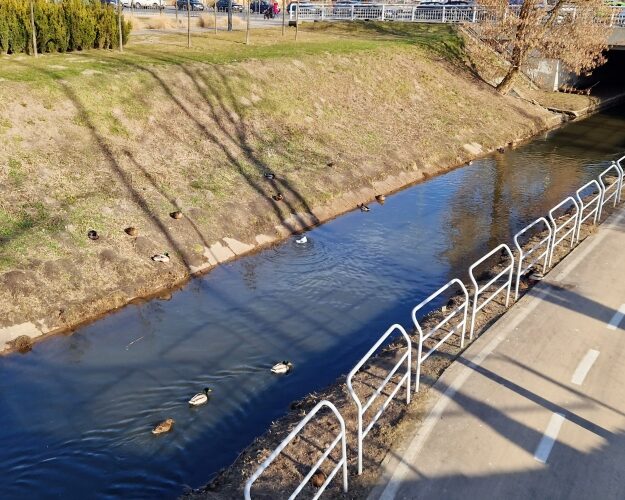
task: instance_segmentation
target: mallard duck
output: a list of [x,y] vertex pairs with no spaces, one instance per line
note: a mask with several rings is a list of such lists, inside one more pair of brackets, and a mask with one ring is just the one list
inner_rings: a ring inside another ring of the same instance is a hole
[[264,175],[265,178],[269,180],[273,180],[276,177],[274,173],[270,172],[265,172]]
[[170,215],[172,218],[177,220],[182,218],[183,215],[181,211],[173,211],[175,212],[171,212]]
[[319,470],[311,477],[311,482],[314,487],[319,488],[324,484],[326,480],[326,476],[324,472],[320,470]]
[[308,240],[306,235],[304,235],[300,238],[295,240],[296,243],[299,244],[305,244],[309,241]]
[[169,418],[164,421],[160,423],[152,430],[152,434],[157,435],[169,432],[171,431],[175,422],[173,418]]
[[441,307],[441,312],[445,313],[447,310],[452,308],[455,304],[455,303],[453,298],[450,298],[446,304]]
[[277,193],[277,194],[272,196],[272,198],[276,201],[281,201],[285,198],[284,197],[282,193]]
[[540,281],[542,280],[544,276],[542,273],[535,270],[533,270],[527,275],[528,280],[533,281]]
[[212,393],[212,389],[208,388],[203,388],[203,392],[197,393],[188,401],[189,405],[194,406],[200,406],[207,403],[209,398],[209,394]]
[[271,368],[271,372],[275,374],[284,374],[288,373],[292,370],[293,366],[293,364],[289,361],[282,361],[278,363],[277,363]]
[[170,258],[168,253],[166,252],[162,254],[157,254],[151,257],[152,260],[156,262],[161,262],[165,263],[170,261]]
[[138,231],[137,228],[133,227],[128,227],[123,231],[130,236],[134,237],[138,235]]
[[99,239],[99,235],[98,235],[97,231],[93,230],[89,230],[87,234],[87,235],[89,239],[94,241]]
[[362,203],[357,206],[357,209],[358,207],[361,211],[362,212],[369,212],[370,210],[370,208],[363,203]]
[[384,204],[385,200],[386,200],[385,195],[376,195],[375,198],[378,203],[383,204]]

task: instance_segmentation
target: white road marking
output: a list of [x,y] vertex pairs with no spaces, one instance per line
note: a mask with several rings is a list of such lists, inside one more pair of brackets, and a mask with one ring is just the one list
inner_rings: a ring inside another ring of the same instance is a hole
[[544,464],[547,460],[558,436],[560,429],[565,419],[564,415],[557,413],[553,413],[546,430],[535,452],[534,459]]
[[611,320],[607,326],[608,329],[612,330],[616,330],[621,322],[625,316],[625,304],[622,304],[618,310],[614,315]]
[[[390,476],[381,494],[376,487],[368,496],[368,500],[373,500],[377,497],[381,500],[390,500],[394,499],[403,482],[413,475],[409,465],[416,462],[416,458],[440,418],[454,395],[462,386],[474,369],[465,366],[444,392],[428,414],[408,446],[406,451],[393,471],[385,471]],[[603,230],[597,234],[590,241],[584,240],[585,248],[577,249],[576,255],[564,260],[548,277],[553,281],[558,282],[564,278],[582,262],[591,251],[602,242],[609,233],[608,229],[614,229],[625,217],[625,211],[621,211],[617,216],[601,225]],[[504,329],[504,333],[514,331],[521,323],[542,301],[546,296],[549,290],[545,287],[532,296],[525,296],[522,300],[526,304],[521,308],[511,309],[517,314],[505,315],[501,320],[509,322]],[[501,335],[496,337],[480,351],[476,355],[471,364],[478,365],[504,340],[505,336]],[[435,391],[440,385],[440,378],[433,388]]]
[[574,373],[571,380],[572,383],[578,385],[582,385],[584,380],[592,366],[600,354],[599,351],[594,350],[590,349],[586,354],[579,364]]

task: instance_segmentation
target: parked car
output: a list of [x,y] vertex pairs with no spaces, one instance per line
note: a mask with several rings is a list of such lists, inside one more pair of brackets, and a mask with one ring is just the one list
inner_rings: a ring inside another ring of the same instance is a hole
[[251,12],[256,13],[263,13],[269,8],[273,8],[273,5],[268,2],[269,1],[263,0],[254,0],[250,2],[250,8]]
[[179,11],[180,10],[186,10],[189,4],[191,11],[202,11],[206,10],[204,4],[199,0],[177,0],[176,4]]
[[118,5],[118,0],[100,0],[102,5],[109,5],[115,7],[119,6]]
[[[144,8],[163,9],[165,8],[165,0],[136,0],[132,2],[132,7],[138,9]],[[126,0],[122,0],[122,5],[126,7],[129,6],[130,1]]]
[[[216,4],[217,6],[218,11],[226,11],[228,10],[229,2],[228,0],[218,0]],[[233,1],[232,4],[232,12],[243,12],[244,9],[242,4],[236,3],[238,2]]]

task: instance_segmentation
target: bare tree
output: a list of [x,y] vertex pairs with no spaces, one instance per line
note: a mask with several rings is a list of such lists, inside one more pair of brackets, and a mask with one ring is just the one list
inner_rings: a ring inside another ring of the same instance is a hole
[[579,74],[590,71],[605,62],[604,52],[607,48],[608,29],[600,22],[606,13],[604,0],[556,0],[555,5],[546,5],[540,0],[523,0],[517,11],[508,6],[508,0],[479,0],[481,5],[487,7],[494,15],[491,21],[480,24],[481,36],[496,43],[498,49],[509,63],[508,69],[503,79],[497,86],[497,91],[506,94],[512,86],[516,76],[531,55],[560,60],[570,71]]
[[232,0],[229,0],[228,3],[227,23],[227,29],[229,32],[233,30],[232,10],[232,6],[233,2]]

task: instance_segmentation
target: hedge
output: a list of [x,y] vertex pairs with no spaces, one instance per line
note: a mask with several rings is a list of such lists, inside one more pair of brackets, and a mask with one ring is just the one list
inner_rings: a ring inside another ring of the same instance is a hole
[[[93,48],[108,49],[117,48],[119,44],[118,25],[118,13],[113,6],[103,4],[98,0],[33,0],[37,48],[40,53],[73,51]],[[0,0],[0,51],[8,54],[25,52],[32,53],[32,33],[29,0]],[[130,22],[125,21],[122,15],[122,33],[123,43],[127,41],[131,27]]]

